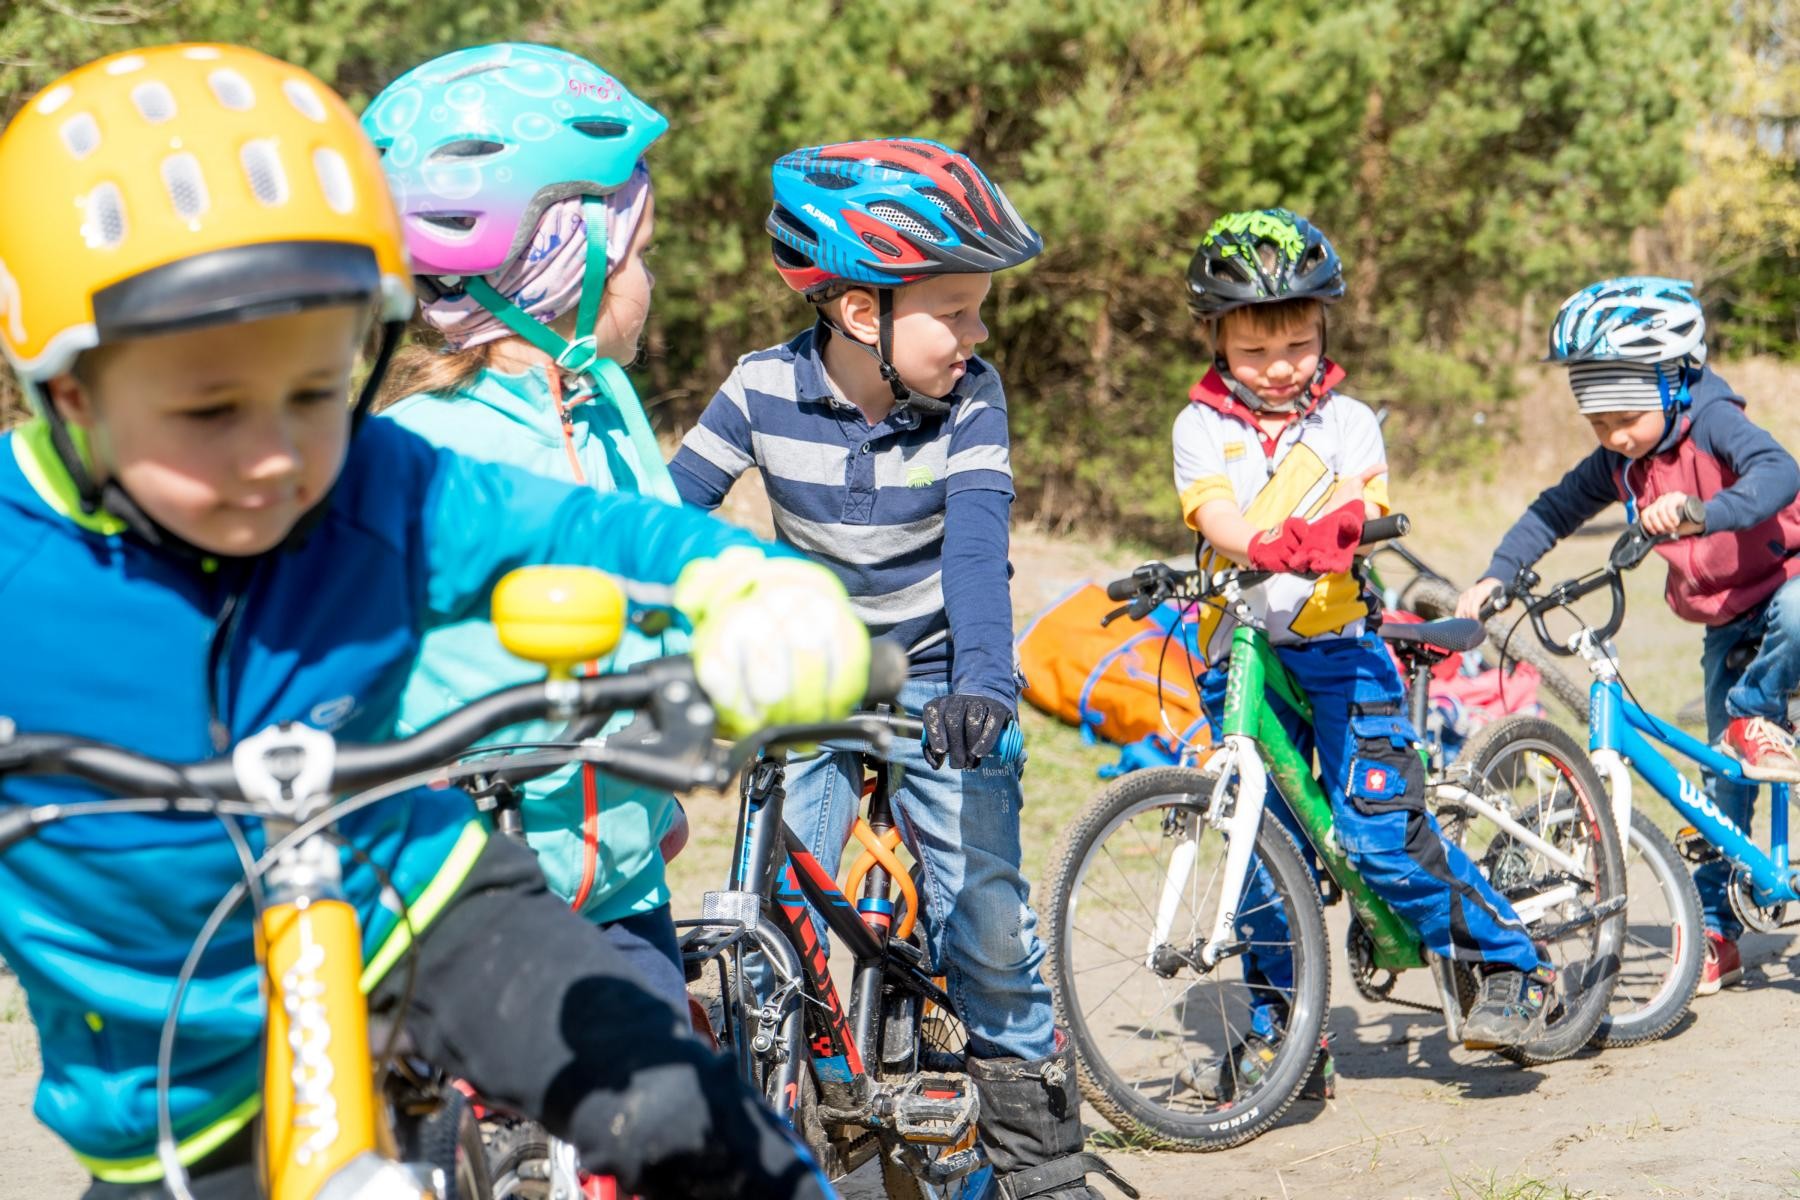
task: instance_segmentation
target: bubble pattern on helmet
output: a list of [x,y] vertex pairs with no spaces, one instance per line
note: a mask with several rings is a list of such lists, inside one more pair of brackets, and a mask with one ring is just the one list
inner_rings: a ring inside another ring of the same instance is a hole
[[667,120],[598,66],[576,55],[545,46],[511,43],[456,51],[408,71],[378,95],[362,116],[364,128],[383,156],[383,166],[400,212],[416,272],[458,277],[499,271],[524,249],[546,207],[573,195],[607,195],[626,183],[648,146],[667,128]]

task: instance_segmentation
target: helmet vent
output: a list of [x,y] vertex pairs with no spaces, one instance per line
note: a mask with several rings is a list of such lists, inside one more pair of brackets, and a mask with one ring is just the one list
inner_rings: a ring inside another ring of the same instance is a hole
[[899,205],[884,200],[869,205],[869,212],[910,236],[934,244],[941,244],[946,240],[942,235],[930,229],[915,215]]
[[429,156],[432,161],[445,160],[463,160],[489,157],[505,150],[504,144],[488,139],[466,138],[446,143],[432,150]]
[[991,213],[985,211],[985,206],[981,201],[984,191],[958,162],[952,160],[945,163],[943,169],[967,194],[974,221],[981,230],[990,231],[996,226]]
[[942,190],[934,187],[923,187],[918,190],[929,199],[948,217],[954,222],[979,230],[979,225],[969,208]]
[[416,221],[437,231],[461,235],[471,232],[476,224],[476,217],[471,214],[443,213],[417,214]]
[[100,134],[98,124],[90,114],[83,112],[69,117],[62,125],[60,131],[63,142],[71,154],[78,159],[85,158],[100,146]]
[[115,184],[105,182],[96,186],[87,196],[84,207],[86,216],[81,231],[86,245],[92,249],[114,249],[123,242],[126,234],[126,220],[122,196]]
[[816,245],[818,237],[814,230],[784,206],[776,203],[771,211],[771,220],[780,226],[791,236],[802,242]]
[[259,201],[268,206],[278,206],[286,203],[288,196],[288,183],[273,139],[255,139],[245,143],[240,153],[240,161],[252,192]]
[[221,56],[217,47],[204,45],[190,46],[182,51],[183,57],[198,61],[205,61],[216,60]]
[[221,68],[211,72],[208,77],[209,85],[219,103],[229,109],[236,111],[247,111],[254,106],[255,96],[251,85],[241,74],[229,68]]
[[182,218],[192,220],[203,214],[209,206],[209,197],[198,161],[192,154],[186,152],[165,157],[161,165],[161,175],[176,212]]
[[139,85],[132,90],[131,97],[134,105],[145,120],[155,124],[166,122],[176,116],[176,107],[173,95],[162,82],[150,81]]
[[347,163],[338,151],[329,147],[320,147],[313,152],[313,165],[326,203],[333,211],[342,215],[350,213],[356,205],[356,195]]
[[107,74],[114,76],[119,76],[131,73],[143,68],[145,61],[140,55],[133,54],[118,58],[108,63],[104,69]]
[[807,173],[806,179],[809,184],[828,190],[844,190],[854,187],[854,181],[844,175],[829,172],[815,171]]
[[289,79],[283,83],[282,88],[284,94],[290,103],[301,115],[317,123],[324,123],[327,117],[327,110],[317,94],[313,89],[297,79]]
[[591,138],[606,140],[624,137],[628,132],[627,126],[617,121],[593,119],[579,119],[569,122],[571,128]]

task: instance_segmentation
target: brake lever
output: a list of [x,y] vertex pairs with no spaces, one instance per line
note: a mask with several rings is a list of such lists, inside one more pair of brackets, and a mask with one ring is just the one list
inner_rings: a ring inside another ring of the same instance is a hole
[[1121,617],[1128,615],[1132,607],[1132,604],[1124,604],[1112,610],[1103,617],[1100,622],[1101,627],[1105,628]]

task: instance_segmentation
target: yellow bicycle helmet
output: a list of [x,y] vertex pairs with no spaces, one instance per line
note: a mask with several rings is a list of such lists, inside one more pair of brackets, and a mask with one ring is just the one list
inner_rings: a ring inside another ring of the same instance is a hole
[[[147,540],[185,554],[200,553],[150,518],[116,481],[96,481],[71,432],[38,385],[71,369],[81,352],[113,341],[274,316],[329,304],[368,303],[383,323],[381,343],[352,413],[355,423],[367,412],[412,308],[411,280],[399,222],[375,150],[344,103],[310,73],[256,51],[227,45],[185,44],[131,51],[101,59],[64,76],[26,103],[0,137],[0,347],[37,399],[53,446],[87,514],[104,509]],[[323,511],[324,499],[299,529]]]
[[103,58],[66,75],[29,101],[0,135],[0,194],[8,198],[0,229],[0,344],[22,377],[36,383],[68,370],[79,352],[118,339],[262,317],[325,304],[375,300],[385,321],[404,321],[413,301],[399,223],[374,150],[344,103],[310,73],[256,51],[234,46],[194,44],[136,50]]

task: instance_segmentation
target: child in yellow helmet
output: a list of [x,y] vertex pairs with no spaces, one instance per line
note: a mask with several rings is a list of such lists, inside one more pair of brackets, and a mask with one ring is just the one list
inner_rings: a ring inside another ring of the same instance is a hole
[[[341,101],[308,73],[247,49],[189,44],[118,54],[71,73],[28,102],[0,138],[0,345],[37,403],[36,419],[0,440],[0,602],[8,613],[9,665],[0,676],[0,713],[19,729],[91,736],[174,761],[213,757],[273,722],[299,721],[358,742],[392,737],[399,694],[427,629],[485,612],[490,587],[507,569],[557,556],[613,572],[636,600],[669,602],[694,625],[697,669],[731,724],[817,719],[849,710],[867,681],[867,639],[833,577],[699,515],[456,457],[365,411],[410,305],[410,272],[376,154]],[[380,898],[383,878],[406,899],[417,948],[409,1033],[421,1053],[577,1145],[585,1165],[644,1195],[825,1195],[804,1157],[724,1062],[701,1050],[594,929],[548,892],[529,852],[487,835],[460,793],[413,792],[343,818],[345,893],[362,918],[367,962],[386,963],[407,932]],[[106,1198],[158,1189],[154,1085],[157,1039],[177,969],[211,907],[240,877],[239,859],[214,819],[142,815],[72,821],[0,855],[0,953],[23,982],[44,1053],[36,1113],[71,1145]],[[181,1158],[219,1194],[249,1192],[262,1017],[249,913],[222,928],[189,991],[174,1057],[172,1107]],[[82,795],[70,781],[0,777],[0,803],[37,805]],[[346,402],[372,316],[381,345],[355,405]],[[402,987],[375,969],[372,1008],[397,1014]]]

